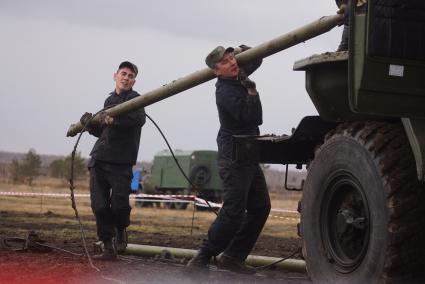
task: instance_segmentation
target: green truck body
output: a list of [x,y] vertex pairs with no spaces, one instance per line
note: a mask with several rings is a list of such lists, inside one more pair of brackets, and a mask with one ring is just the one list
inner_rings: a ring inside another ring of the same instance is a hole
[[[202,150],[186,151],[176,150],[174,154],[186,176],[196,185],[199,190],[196,196],[215,202],[220,202],[222,198],[222,187],[220,178],[218,174],[217,159],[217,151],[207,150]],[[189,181],[184,177],[169,150],[165,150],[155,154],[152,169],[152,184],[157,192],[164,194],[195,194],[195,190]],[[170,207],[177,207],[170,205]]]

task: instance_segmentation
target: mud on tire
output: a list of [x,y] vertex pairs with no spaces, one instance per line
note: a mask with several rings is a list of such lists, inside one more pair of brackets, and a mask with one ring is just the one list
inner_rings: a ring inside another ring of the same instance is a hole
[[335,130],[328,134],[323,145],[316,151],[315,158],[310,165],[304,189],[301,207],[301,223],[300,232],[304,243],[303,251],[307,264],[307,269],[313,281],[320,283],[371,283],[416,281],[423,276],[425,251],[425,187],[417,179],[414,159],[402,125],[398,123],[372,122],[341,123]]

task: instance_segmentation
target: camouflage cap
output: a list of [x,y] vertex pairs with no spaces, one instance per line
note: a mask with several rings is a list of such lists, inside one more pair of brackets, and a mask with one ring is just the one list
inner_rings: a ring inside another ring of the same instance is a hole
[[229,47],[225,49],[223,46],[219,46],[217,47],[209,53],[205,60],[206,63],[208,67],[209,67],[212,69],[214,68],[216,63],[218,63],[222,59],[225,54],[226,53],[233,52],[235,48]]
[[118,68],[118,70],[119,70],[126,67],[127,68],[128,68],[134,72],[137,77],[138,71],[138,69],[136,65],[128,61],[124,61],[122,62],[121,62]]

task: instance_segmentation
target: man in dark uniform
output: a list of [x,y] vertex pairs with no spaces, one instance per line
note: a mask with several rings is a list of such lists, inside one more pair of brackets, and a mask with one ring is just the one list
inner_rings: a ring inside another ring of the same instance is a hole
[[[101,124],[96,126],[88,125],[89,133],[99,138],[91,151],[91,159],[88,166],[90,171],[90,185],[91,207],[96,219],[97,231],[98,238],[104,243],[103,253],[93,258],[104,260],[112,260],[116,259],[117,254],[125,251],[127,244],[127,234],[126,229],[130,223],[130,214],[129,195],[131,191],[132,166],[136,163],[140,141],[141,129],[145,122],[145,112],[143,107],[129,113],[113,117],[105,114],[101,115]],[[115,89],[106,100],[104,104],[105,108],[120,104],[140,95],[132,89],[138,72],[137,66],[125,60],[119,66],[118,70],[114,75]],[[91,119],[91,114],[85,113],[79,121],[84,125]]]
[[223,205],[217,217],[210,227],[208,233],[208,239],[204,240],[197,254],[188,264],[188,268],[208,268],[211,256],[216,256],[223,252],[217,263],[220,268],[242,273],[255,273],[254,269],[245,265],[245,260],[253,248],[270,212],[270,200],[263,172],[258,163],[232,161],[232,135],[259,135],[259,130],[258,126],[262,124],[262,107],[255,83],[247,77],[261,65],[261,60],[239,67],[234,55],[249,48],[244,45],[235,49],[218,46],[206,57],[206,63],[214,72],[218,78],[216,85],[216,101],[220,123],[220,128],[217,136],[219,173],[222,180],[224,193],[223,198]]

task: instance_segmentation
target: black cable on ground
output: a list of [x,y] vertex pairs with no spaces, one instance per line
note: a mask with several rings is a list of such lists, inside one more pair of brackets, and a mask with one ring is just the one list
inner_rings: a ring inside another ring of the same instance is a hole
[[[3,247],[14,251],[22,251],[31,250],[40,251],[55,250],[67,253],[76,256],[83,256],[83,254],[73,252],[73,251],[68,250],[45,244],[40,241],[31,240],[30,235],[31,237],[31,232],[26,238],[10,237],[2,239],[1,240]],[[21,244],[21,247],[17,248],[16,249],[17,244]],[[16,245],[12,245],[12,243],[15,243]]]
[[100,269],[93,264],[92,260],[87,248],[86,239],[81,221],[76,205],[74,193],[75,186],[74,185],[74,172],[75,156],[78,145],[82,135],[87,128],[87,127],[96,115],[116,105],[116,104],[109,106],[100,110],[93,115],[91,117],[85,124],[80,132],[76,142],[73,149],[71,156],[71,162],[70,177],[69,181],[70,185],[71,197],[72,208],[74,209],[75,215],[78,221],[80,229],[84,250],[87,257],[89,261],[91,267],[95,270],[100,273],[100,276],[104,279],[108,281],[119,283],[125,283],[121,281],[113,278],[107,277],[102,274]]
[[255,266],[255,270],[264,270],[268,268],[272,267],[277,264],[294,256],[300,253],[301,253],[302,250],[301,247],[299,247],[289,255],[270,264],[262,266],[256,267]]
[[108,108],[112,107],[111,105],[110,107],[104,108],[95,113],[86,123],[83,127],[79,134],[76,142],[74,146],[73,150],[71,154],[71,159],[70,180],[69,178],[71,197],[70,195],[71,201],[71,205],[73,209],[80,228],[84,251],[89,261],[91,267],[99,272],[100,272],[100,269],[93,264],[92,260],[87,248],[86,239],[84,231],[80,217],[77,208],[75,200],[74,189],[75,189],[74,182],[74,170],[75,156],[78,145],[82,135],[95,116],[103,111]]

